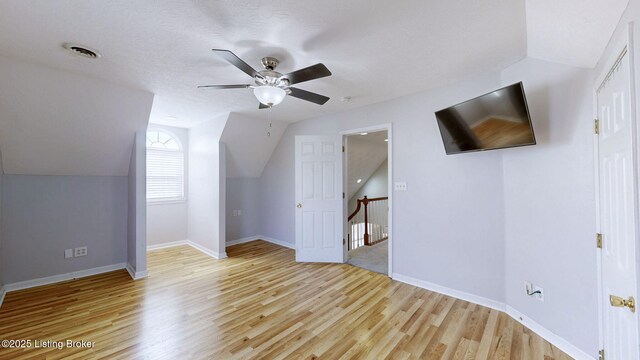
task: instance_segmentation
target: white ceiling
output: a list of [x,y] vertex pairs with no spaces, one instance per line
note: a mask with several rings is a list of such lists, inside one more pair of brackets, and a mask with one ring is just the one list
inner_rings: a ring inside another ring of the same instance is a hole
[[[257,69],[262,56],[277,56],[281,61],[280,71],[284,73],[321,62],[333,72],[333,76],[300,84],[301,88],[332,97],[326,105],[320,106],[289,97],[273,110],[273,117],[290,122],[357,107],[437,87],[482,72],[499,70],[527,55],[575,65],[594,66],[628,0],[530,0],[515,0],[431,0],[385,1],[381,0],[319,1],[282,0],[262,1],[117,0],[105,1],[62,0],[2,0],[0,4],[0,55],[117,82],[156,94],[150,122],[187,127],[232,111],[252,116],[265,116],[249,89],[226,90],[196,89],[196,85],[247,83],[251,78],[212,54],[210,48],[229,48]],[[62,49],[62,42],[75,42],[100,50],[104,56],[97,61],[73,56]],[[350,103],[339,101],[344,96],[353,97]]]
[[[387,139],[387,130],[384,131],[372,132],[365,135],[351,135],[347,137],[347,164],[348,168],[347,173],[347,198],[351,198],[367,181],[384,161],[388,155],[386,137]],[[357,183],[358,179],[362,179],[361,183]]]
[[260,118],[251,118],[240,114],[232,113],[228,118],[222,134],[220,141],[226,144],[226,176],[230,178],[253,177],[260,177],[264,168],[280,140],[288,124],[280,121],[270,121]]
[[[230,49],[257,69],[262,56],[276,56],[281,60],[280,71],[284,73],[321,62],[334,73],[331,77],[299,84],[300,88],[330,96],[331,100],[324,107],[290,97],[274,109],[274,117],[290,122],[356,107],[436,87],[481,72],[500,69],[526,56],[525,0],[441,0],[385,1],[381,0],[319,1],[282,0],[264,1],[189,1],[123,0],[101,1],[61,0],[2,0],[0,4],[0,54],[11,57],[125,84],[155,93],[151,122],[187,127],[227,112],[238,112],[255,116],[265,116],[249,89],[226,90],[196,89],[196,85],[246,83],[252,79],[214,55],[210,48]],[[104,56],[97,61],[73,56],[62,49],[62,42],[75,42],[100,50]],[[352,103],[340,102],[342,96],[352,96]]]
[[537,58],[566,64],[591,68],[595,66],[606,46],[627,6],[629,0],[526,0],[526,16],[528,40],[528,55]]
[[78,175],[127,176],[135,132],[145,130],[153,100],[153,94],[128,88],[101,80],[71,74],[53,69],[15,61],[0,57],[0,138],[4,172],[10,174],[43,175]]

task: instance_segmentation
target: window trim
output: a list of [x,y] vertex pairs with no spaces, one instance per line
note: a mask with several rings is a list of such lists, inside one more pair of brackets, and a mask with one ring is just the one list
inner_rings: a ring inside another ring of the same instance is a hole
[[[146,159],[145,160],[145,170],[148,162],[147,158],[148,154],[148,150],[157,151],[163,151],[175,153],[180,153],[182,156],[182,197],[148,198],[148,191],[145,191],[145,198],[147,205],[165,205],[187,203],[187,165],[186,152],[184,151],[184,147],[181,140],[176,134],[169,130],[162,128],[153,127],[147,129],[146,133],[153,132],[160,132],[170,136],[178,144],[178,149],[168,149],[149,147],[145,146]],[[145,171],[145,187],[147,183],[147,169]],[[147,138],[145,135],[145,144]]]

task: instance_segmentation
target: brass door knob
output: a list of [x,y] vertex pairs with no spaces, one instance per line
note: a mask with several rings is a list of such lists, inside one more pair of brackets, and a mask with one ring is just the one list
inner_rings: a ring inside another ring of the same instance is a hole
[[301,203],[297,203],[296,207],[298,208],[302,208],[302,204]]
[[612,295],[610,295],[610,304],[615,307],[628,307],[632,313],[635,313],[635,299],[632,297],[629,297],[628,301],[618,296]]

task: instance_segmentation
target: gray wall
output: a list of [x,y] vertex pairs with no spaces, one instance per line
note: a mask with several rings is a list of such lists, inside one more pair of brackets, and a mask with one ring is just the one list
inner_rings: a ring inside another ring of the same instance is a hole
[[127,223],[127,262],[134,270],[136,266],[136,248],[135,244],[136,230],[136,212],[135,199],[136,177],[136,170],[135,139],[134,141],[134,145],[132,149],[129,167],[129,175],[127,179],[127,194],[128,198],[127,207],[128,216]]
[[[227,180],[226,203],[226,240],[230,241],[258,235],[262,235],[261,220],[262,215],[261,210],[261,191],[259,187],[260,182],[260,178],[230,178]],[[241,216],[234,216],[234,210],[242,210]]]
[[[506,299],[508,304],[587,353],[596,354],[598,349],[597,312],[596,249],[592,240],[595,233],[595,184],[591,84],[589,70],[528,58],[502,71],[503,85],[523,80],[536,136],[537,146],[503,150],[505,209],[506,264]],[[523,290],[525,280],[545,288],[545,301],[541,302],[526,295]],[[581,299],[576,302],[567,302],[567,299]]]
[[3,180],[3,173],[2,154],[0,151],[0,288],[5,284],[4,280],[3,271],[3,260],[2,256],[3,252],[3,225],[2,206]]
[[[125,262],[127,254],[127,177],[63,176],[29,176],[4,174],[2,183],[3,241],[2,262],[5,284],[29,280]],[[64,259],[64,249],[87,245],[89,254],[85,257]]]
[[[500,78],[498,73],[481,76],[434,91],[421,93],[340,113],[290,124],[262,174],[260,187],[264,193],[263,210],[263,235],[294,244],[294,140],[296,135],[312,135],[335,134],[341,131],[385,123],[393,123],[392,137],[394,174],[392,181],[407,181],[409,191],[393,193],[393,272],[502,302],[504,301],[504,222],[502,160],[500,152],[472,153],[446,157],[434,114],[436,110],[444,108],[500,87]],[[454,263],[457,271],[442,271],[451,268]]]
[[348,206],[348,211],[350,215],[353,212],[357,206],[357,199],[362,199],[365,195],[369,198],[384,197],[388,197],[388,158],[382,162],[382,163],[369,178],[361,188],[349,199]]
[[127,227],[127,262],[132,267],[135,272],[134,276],[137,278],[146,276],[147,269],[146,260],[146,131],[140,131],[135,134],[128,179],[128,214],[129,212]]
[[225,216],[224,212],[226,195],[224,187],[226,176],[224,170],[225,157],[223,144],[219,142],[225,122],[218,119],[207,121],[189,129],[189,186],[190,196],[188,204],[188,239],[220,256],[224,256],[225,248]]

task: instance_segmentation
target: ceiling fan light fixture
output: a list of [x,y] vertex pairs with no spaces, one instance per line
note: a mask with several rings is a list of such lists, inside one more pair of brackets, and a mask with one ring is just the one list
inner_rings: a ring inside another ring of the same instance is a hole
[[285,90],[274,86],[267,85],[263,85],[254,88],[254,94],[260,103],[269,106],[273,106],[277,105],[282,102],[286,95]]

